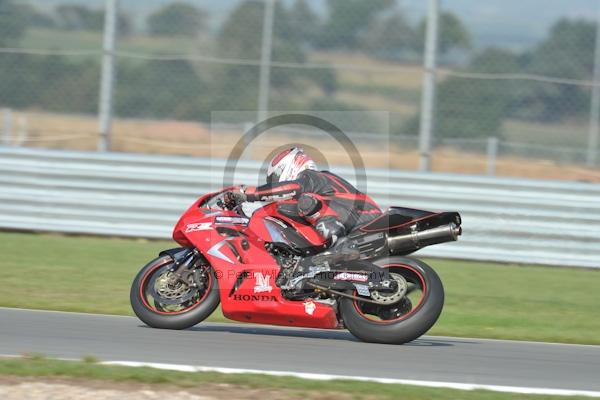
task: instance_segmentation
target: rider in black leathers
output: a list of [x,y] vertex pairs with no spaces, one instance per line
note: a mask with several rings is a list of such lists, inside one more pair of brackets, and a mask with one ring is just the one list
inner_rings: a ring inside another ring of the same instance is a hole
[[248,186],[239,186],[232,189],[231,194],[231,200],[239,202],[248,201],[266,201],[297,200],[297,213],[312,224],[315,228],[327,241],[328,246],[335,244],[339,238],[343,237],[355,227],[370,221],[383,214],[377,204],[368,196],[358,190],[344,179],[328,171],[317,171],[315,162],[300,148],[292,148],[279,154],[271,161],[267,174],[267,184],[258,187]]

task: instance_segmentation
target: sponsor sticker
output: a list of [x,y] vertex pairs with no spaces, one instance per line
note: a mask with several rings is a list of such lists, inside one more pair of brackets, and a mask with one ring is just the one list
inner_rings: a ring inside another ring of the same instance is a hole
[[256,294],[252,295],[248,294],[235,294],[234,293],[233,300],[238,301],[277,301],[276,297],[272,295],[260,295]]
[[343,272],[334,276],[334,280],[353,281],[365,282],[368,280],[368,276],[363,274],[357,273]]
[[215,223],[220,224],[245,225],[247,225],[250,219],[243,217],[220,216],[219,216],[215,218]]
[[272,286],[270,284],[270,277],[272,277],[268,274],[264,274],[260,272],[255,272],[254,275],[256,282],[255,286],[254,287],[254,293],[258,293],[269,292],[269,294],[272,290]]
[[186,227],[185,233],[195,232],[198,231],[211,230],[212,228],[212,223],[210,222],[204,222],[202,223],[198,223],[188,224]]
[[364,296],[370,296],[370,292],[368,287],[367,285],[359,284],[354,284],[354,285],[356,288],[359,295]]
[[311,299],[307,300],[303,303],[306,314],[313,316],[311,315],[313,315],[316,308],[316,305]]
[[296,195],[296,193],[294,190],[293,192],[281,195],[274,195],[264,196],[259,200],[263,201],[270,201],[285,200]]

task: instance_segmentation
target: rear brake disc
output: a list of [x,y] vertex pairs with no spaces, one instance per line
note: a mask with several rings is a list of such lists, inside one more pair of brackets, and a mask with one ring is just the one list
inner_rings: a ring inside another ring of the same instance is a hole
[[396,273],[390,273],[390,278],[394,280],[397,284],[397,289],[393,292],[383,292],[375,290],[371,290],[371,299],[379,304],[386,305],[393,304],[399,302],[406,294],[408,290],[408,283],[405,278],[401,275]]

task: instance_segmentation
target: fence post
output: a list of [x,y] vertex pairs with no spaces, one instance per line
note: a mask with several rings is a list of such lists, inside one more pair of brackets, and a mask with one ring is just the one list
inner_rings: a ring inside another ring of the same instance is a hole
[[600,85],[600,59],[600,2],[599,2],[597,11],[596,32],[595,52],[594,59],[594,68],[592,94],[590,114],[590,120],[587,157],[587,165],[591,167],[595,166],[599,143],[600,129]]
[[419,146],[420,156],[419,171],[431,171],[431,154],[432,140],[435,120],[436,72],[436,60],[438,40],[439,0],[429,0],[426,37],[424,61],[423,90],[422,97],[420,123],[420,133]]
[[261,59],[260,68],[257,122],[260,122],[266,119],[268,115],[269,105],[270,75],[272,51],[272,42],[274,18],[274,0],[264,0],[264,13],[262,37]]
[[118,0],[106,0],[105,5],[104,35],[103,44],[102,70],[101,75],[99,107],[99,138],[98,151],[109,151],[111,148],[111,134],[112,122],[113,100],[113,92],[115,77],[115,58],[114,54],[116,41],[117,29],[117,14]]
[[12,110],[8,108],[4,108],[2,111],[3,117],[3,138],[2,143],[5,145],[9,145],[11,144],[13,120]]
[[487,144],[487,175],[492,176],[496,175],[496,163],[497,159],[498,149],[499,142],[497,137],[488,137]]
[[[586,165],[590,167],[594,167],[596,163],[596,154],[598,150],[598,143],[600,111],[600,90],[596,87],[594,87],[592,95],[591,107],[590,114],[590,124],[588,142]],[[595,80],[595,82],[600,82]]]

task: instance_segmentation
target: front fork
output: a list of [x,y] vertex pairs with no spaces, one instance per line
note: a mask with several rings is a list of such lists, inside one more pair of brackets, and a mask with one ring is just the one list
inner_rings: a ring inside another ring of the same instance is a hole
[[[179,248],[164,251],[159,254],[161,256],[170,256],[173,260],[173,264],[170,270],[174,279],[182,282],[186,284],[190,284],[190,275],[194,274],[192,268],[199,260],[200,252],[194,248]],[[192,286],[197,286],[196,279],[193,279],[193,283]]]

